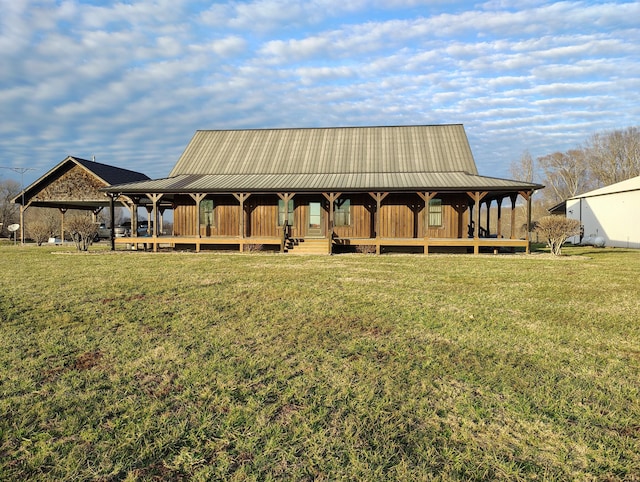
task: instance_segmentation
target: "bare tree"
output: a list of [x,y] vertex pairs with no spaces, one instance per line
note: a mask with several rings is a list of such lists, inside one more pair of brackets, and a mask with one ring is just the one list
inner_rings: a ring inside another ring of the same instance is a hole
[[510,167],[510,173],[513,179],[532,183],[534,182],[535,166],[535,162],[528,150],[523,152],[521,158],[517,161],[512,161]]
[[570,236],[580,235],[580,224],[579,220],[564,217],[564,216],[553,215],[539,218],[535,231],[541,237],[546,240],[548,246],[553,254],[557,256],[561,254],[562,245]]
[[551,201],[557,203],[572,197],[588,190],[592,187],[589,170],[585,157],[585,153],[583,149],[574,149],[563,153],[559,152],[538,158],[538,162],[542,168],[545,175],[545,183],[551,192]]
[[98,226],[93,220],[90,214],[86,213],[75,214],[68,220],[66,224],[69,231],[78,251],[87,251],[96,236]]
[[585,157],[586,163],[593,177],[599,185],[604,186],[625,180],[633,177],[640,176],[640,130],[636,127],[630,127],[623,130],[616,130],[609,132],[595,134],[588,140],[585,150]]
[[34,241],[35,241],[38,246],[47,241],[50,237],[54,237],[60,226],[55,210],[43,208],[33,208],[28,211],[28,222],[25,222],[25,227],[26,235]]
[[10,201],[20,193],[20,184],[16,181],[7,179],[9,180],[0,180],[0,234],[4,233],[9,225],[19,222],[19,206]]

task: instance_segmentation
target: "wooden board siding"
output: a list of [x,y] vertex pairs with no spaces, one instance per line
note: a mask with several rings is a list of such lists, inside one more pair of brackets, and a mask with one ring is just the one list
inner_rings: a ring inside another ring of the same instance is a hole
[[[238,217],[239,205],[238,201],[231,195],[210,195],[205,199],[213,199],[214,204],[213,219],[213,225],[209,227],[202,225],[200,227],[200,236],[206,237],[219,236],[239,236],[239,219]],[[199,213],[193,200],[187,196],[180,196],[177,200],[177,204],[174,210],[174,230],[173,232],[175,236],[195,236],[196,224],[198,220]]]
[[[469,211],[466,198],[458,196],[438,196],[442,201],[442,215],[443,225],[439,227],[427,227],[428,213],[421,198],[416,194],[391,194],[382,201],[380,217],[380,238],[422,238],[426,235],[431,238],[464,238],[468,237]],[[245,203],[245,237],[277,237],[281,235],[281,229],[278,225],[278,195],[251,195]],[[350,199],[350,224],[346,226],[334,226],[335,238],[375,238],[375,203],[368,194],[352,194],[345,194],[341,197]],[[206,198],[214,200],[214,225],[210,227],[200,226],[200,237],[228,236],[239,236],[239,203],[232,195],[211,195]],[[329,222],[328,202],[320,195],[297,195],[293,197],[294,205],[294,222],[290,229],[290,236],[294,238],[303,238],[307,236],[307,227],[310,201],[318,201],[322,203],[324,232],[328,234]],[[174,236],[194,236],[198,213],[194,201],[189,197],[180,197],[174,211]],[[460,212],[455,208],[462,205]]]
[[245,226],[246,230],[246,236],[261,237],[271,237],[278,236],[279,232],[277,225],[278,207],[278,197],[275,195],[251,195],[245,203],[247,211]]
[[[426,236],[434,238],[467,238],[469,220],[468,201],[464,196],[446,195],[436,197],[442,200],[442,212],[443,226],[427,228],[428,220],[428,212],[424,206],[424,201],[416,194],[391,194],[382,201],[380,217],[380,236],[384,238],[422,238]],[[359,194],[351,195],[345,194],[340,198],[348,198],[351,202],[351,224],[347,226],[335,226],[334,233],[337,238],[375,238],[375,203],[368,194]],[[462,206],[459,214],[456,206]]]
[[463,197],[443,195],[435,197],[442,200],[442,221],[443,223],[441,227],[428,227],[428,209],[423,209],[420,213],[419,220],[420,226],[419,230],[420,236],[427,236],[430,238],[445,238],[449,239],[456,238],[468,238],[468,233],[469,217],[468,200]]
[[340,199],[349,199],[351,204],[350,211],[350,226],[335,226],[334,229],[335,236],[339,238],[368,238],[373,237],[373,227],[375,223],[374,219],[375,203],[369,194],[354,194],[354,195],[344,194]]

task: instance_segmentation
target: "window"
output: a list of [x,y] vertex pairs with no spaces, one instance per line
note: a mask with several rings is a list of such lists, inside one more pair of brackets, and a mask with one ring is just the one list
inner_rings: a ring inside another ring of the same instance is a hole
[[[278,226],[282,226],[284,224],[285,216],[285,207],[284,200],[280,199],[278,201]],[[294,200],[290,199],[288,202],[288,218],[287,225],[292,226],[294,225]]]
[[338,199],[335,201],[334,220],[334,226],[350,226],[350,199],[345,198],[343,199]]
[[442,227],[442,200],[437,198],[429,200],[428,213],[428,227]]
[[212,199],[204,199],[200,201],[200,214],[199,212],[200,225],[203,226],[210,227],[214,225],[214,218],[213,213],[214,207]]

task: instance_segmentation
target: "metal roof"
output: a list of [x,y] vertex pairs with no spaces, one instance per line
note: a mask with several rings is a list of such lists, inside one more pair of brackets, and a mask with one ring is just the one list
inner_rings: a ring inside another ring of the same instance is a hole
[[604,195],[614,194],[622,192],[635,191],[640,190],[640,176],[638,176],[622,181],[594,190],[569,198],[571,200],[575,199],[599,196]]
[[152,192],[169,193],[225,192],[333,191],[406,191],[432,190],[442,191],[479,190],[498,191],[538,189],[539,185],[469,174],[465,172],[413,172],[407,173],[288,174],[245,174],[211,175],[186,174],[168,178],[116,186],[106,189],[111,192],[134,193],[148,193]]
[[[105,186],[148,180],[151,179],[144,174],[134,171],[104,164],[72,156],[68,156],[62,161],[51,169],[46,173],[24,189],[24,194],[25,204],[29,203],[31,198],[52,182],[66,173],[71,170],[74,166],[78,165],[85,169],[105,184]],[[11,202],[22,204],[22,191]]]
[[233,130],[198,130],[171,172],[170,177],[183,174],[218,175],[241,174],[314,174],[391,173],[466,171],[471,174],[478,174],[463,125],[453,125],[321,128]]
[[543,187],[536,184],[479,176],[463,125],[449,125],[275,129],[233,130],[207,130],[197,131],[167,178],[110,187],[104,191],[123,193],[255,192],[294,191],[379,191],[456,190],[477,189],[495,191],[531,190]]

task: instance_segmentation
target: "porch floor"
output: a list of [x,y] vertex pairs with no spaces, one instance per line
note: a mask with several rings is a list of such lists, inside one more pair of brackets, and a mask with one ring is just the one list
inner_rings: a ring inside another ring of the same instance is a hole
[[[382,247],[424,247],[424,253],[428,255],[430,247],[473,248],[475,254],[479,254],[480,248],[492,248],[495,252],[500,248],[523,248],[529,253],[529,240],[523,239],[495,238],[392,238],[383,237],[379,238],[334,238],[332,246],[374,246],[379,254]],[[248,237],[242,238],[238,236],[210,237],[182,236],[158,236],[156,237],[120,237],[115,239],[115,245],[130,245],[136,249],[141,247],[157,251],[160,246],[173,247],[182,245],[193,246],[196,251],[200,251],[202,246],[217,245],[237,246],[240,251],[244,251],[246,246],[255,245],[267,245],[282,246],[282,237]],[[329,246],[327,242],[327,251]]]

